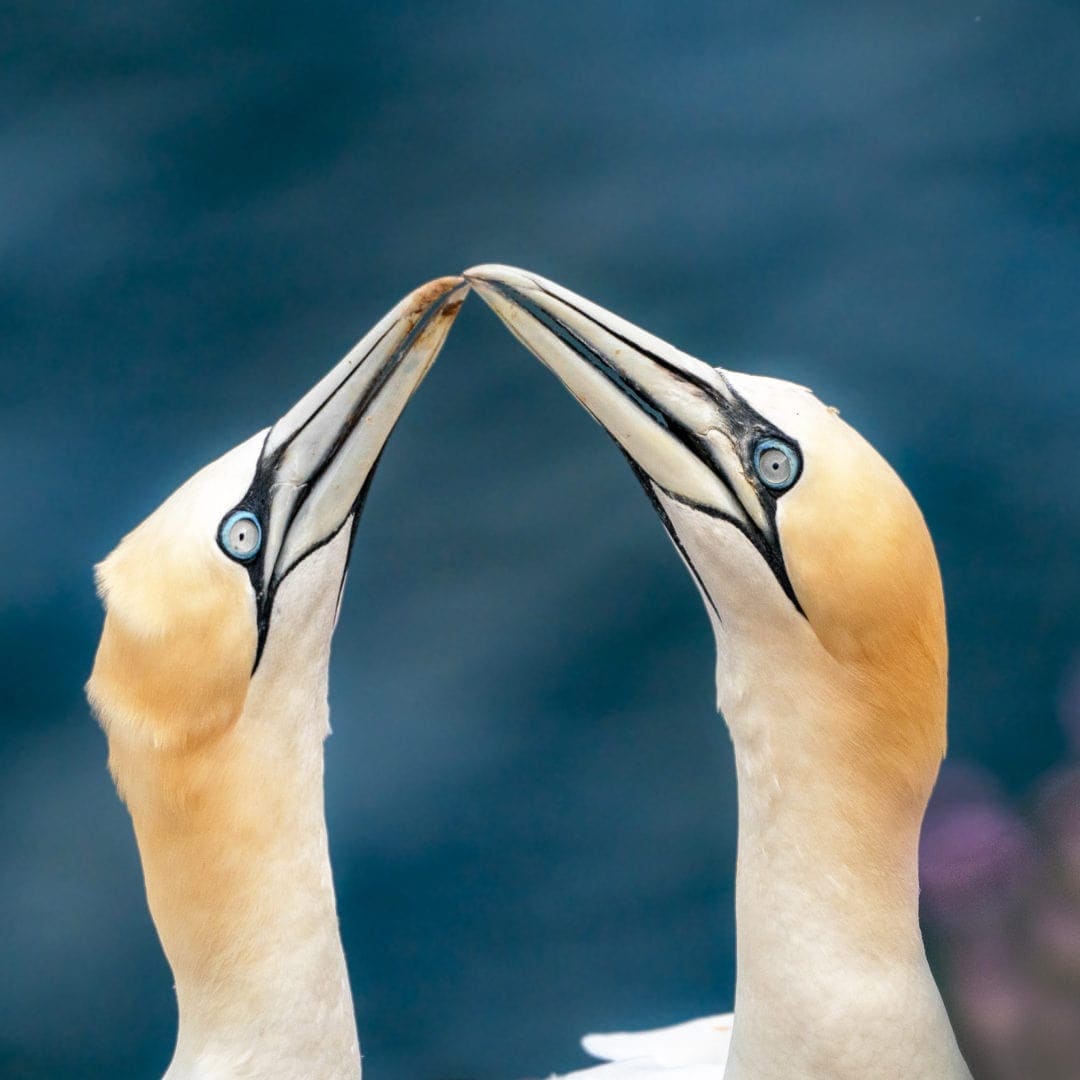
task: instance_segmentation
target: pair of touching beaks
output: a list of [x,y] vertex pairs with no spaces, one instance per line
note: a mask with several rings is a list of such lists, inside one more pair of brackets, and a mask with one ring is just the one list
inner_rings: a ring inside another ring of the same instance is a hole
[[[731,385],[724,372],[703,363],[597,305],[532,273],[505,266],[487,265],[427,283],[400,300],[340,362],[268,431],[249,490],[222,518],[217,541],[226,555],[247,567],[257,599],[260,655],[278,585],[308,554],[329,541],[347,524],[354,529],[375,467],[397,419],[438,354],[470,288],[475,289],[513,334],[560,378],[574,396],[613,435],[656,502],[656,490],[680,502],[734,523],[766,557],[792,601],[798,606],[777,551],[773,494],[794,482],[802,466],[797,444],[756,413]],[[753,446],[755,474],[747,476],[746,446]]]

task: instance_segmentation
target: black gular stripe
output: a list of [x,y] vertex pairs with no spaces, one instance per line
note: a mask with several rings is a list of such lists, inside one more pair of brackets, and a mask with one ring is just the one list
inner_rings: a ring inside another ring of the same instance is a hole
[[621,445],[616,442],[629,464],[663,525],[665,530],[680,554],[684,563],[698,584],[699,588],[719,622],[723,622],[717,605],[689,556],[664,507],[656,495],[656,487],[653,481],[625,450]]
[[[336,609],[340,609],[341,601],[347,575],[351,562],[357,529],[367,498],[369,491],[384,451],[380,450],[367,476],[351,511],[352,517],[344,567],[339,585]],[[324,543],[330,542],[341,531],[339,526]]]
[[[780,437],[799,449],[797,441],[767,422],[731,385],[721,372],[717,372],[731,398],[727,399],[695,373],[684,370],[643,345],[625,336],[573,303],[535,282],[546,295],[570,308],[597,327],[648,359],[673,376],[691,384],[709,397],[724,415],[746,456],[746,447],[764,437]],[[796,609],[805,616],[787,572],[776,527],[776,494],[760,485],[753,477],[768,524],[768,534],[717,509],[702,505],[656,485],[674,500],[726,521],[739,529],[762,555]],[[649,411],[650,415],[660,414],[667,422],[663,425],[714,472],[738,504],[742,502],[719,463],[714,460],[706,443],[683,425],[672,426],[670,419],[654,401]],[[618,381],[608,362],[554,315],[549,316],[566,334],[561,336],[585,359],[618,385]],[[651,479],[646,492],[687,563],[689,559],[666,514],[655,499]],[[537,318],[535,306],[524,301],[523,305]],[[515,290],[515,298],[526,299]],[[701,580],[695,569],[694,574],[700,585]],[[639,387],[639,396],[646,397]]]
[[[521,307],[630,398],[647,414],[711,469],[739,506],[743,501],[704,440],[663,409],[642,387],[617,370],[572,328],[514,288],[499,282],[488,282]],[[796,610],[806,617],[787,572],[776,526],[776,494],[763,486],[751,470],[747,470],[768,523],[766,531],[755,526],[749,514],[745,523],[718,509],[692,501],[659,485],[642,470],[619,443],[678,550],[719,618],[717,607],[689,558],[669,518],[656,497],[655,488],[662,490],[673,500],[731,524],[749,540],[764,559]],[[615,330],[569,300],[552,292],[534,279],[534,284],[547,296],[573,310],[601,330],[658,365],[663,371],[697,388],[716,404],[745,460],[749,459],[751,446],[763,437],[780,437],[799,449],[797,441],[768,422],[734,389],[721,372],[717,372],[731,398],[725,397],[710,383]]]
[[[289,531],[301,510],[364,415],[370,408],[421,334],[444,305],[436,304],[425,313],[383,365],[363,394],[354,404],[315,466],[305,480],[281,533],[282,542],[274,558],[280,558]],[[258,637],[254,669],[258,667],[266,642],[273,603],[277,590],[292,571],[314,552],[334,540],[351,514],[353,521],[345,569],[347,569],[357,525],[381,455],[381,449],[349,510],[333,530],[313,543],[293,560],[278,576],[259,557],[246,567],[256,595]],[[298,437],[345,387],[392,330],[391,325],[365,352],[335,388],[329,391],[308,417],[269,456],[265,455],[265,446],[274,430],[268,433],[256,472],[248,491],[235,508],[250,510],[266,524],[273,512],[272,497],[277,480],[277,472],[288,449]]]
[[[651,418],[696,457],[706,462],[737,504],[740,501],[728,477],[715,466],[705,441],[677,418],[665,411],[649,394],[645,389],[617,369],[574,330],[555,315],[539,307],[526,296],[501,284],[499,288],[506,293],[512,293],[511,299],[568,346],[633,401]],[[573,308],[600,328],[625,341],[586,313]],[[713,400],[719,400],[713,389],[702,386]],[[674,374],[683,375],[676,369],[662,365]],[[625,342],[637,349],[631,342]]]
[[[269,455],[265,455],[265,447],[273,432],[273,428],[268,432],[253,481],[238,507],[251,510],[264,522],[268,521],[271,508],[270,499],[276,480],[276,473],[288,449],[341,391],[390,332],[390,326],[371,346],[338,384],[324,398],[304,421]],[[355,425],[355,409],[316,468],[305,481],[303,490],[291,508],[281,534],[283,542],[299,511],[306,501],[314,485],[328,466]],[[275,581],[266,582],[265,567],[261,559],[257,559],[247,567],[259,602],[259,653],[261,653],[273,593],[286,575]],[[373,396],[369,393],[364,400],[366,405]],[[308,555],[308,550],[297,563]]]

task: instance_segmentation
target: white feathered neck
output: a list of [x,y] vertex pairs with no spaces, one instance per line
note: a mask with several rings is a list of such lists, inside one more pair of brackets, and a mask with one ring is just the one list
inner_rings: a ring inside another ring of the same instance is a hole
[[[347,971],[339,934],[324,814],[323,743],[328,732],[327,669],[337,598],[331,590],[312,608],[310,582],[326,575],[330,560],[342,565],[348,530],[309,558],[283,585],[275,608],[273,629],[253,677],[254,622],[243,577],[183,574],[187,592],[170,595],[166,549],[159,548],[154,575],[139,573],[146,535],[133,534],[99,570],[107,608],[106,623],[88,692],[109,739],[110,767],[132,816],[152,915],[175,979],[180,1018],[177,1045],[167,1078],[256,1077],[267,1080],[358,1078],[359,1050]],[[155,629],[154,606],[168,603],[171,618]],[[141,593],[141,582],[153,582],[154,596]]]

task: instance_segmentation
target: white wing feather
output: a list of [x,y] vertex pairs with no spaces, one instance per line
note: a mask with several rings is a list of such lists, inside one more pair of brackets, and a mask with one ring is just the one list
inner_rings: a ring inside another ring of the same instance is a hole
[[562,1080],[689,1080],[723,1080],[731,1037],[732,1013],[702,1018],[659,1029],[633,1033],[589,1034],[581,1042],[587,1053],[608,1063],[563,1075]]

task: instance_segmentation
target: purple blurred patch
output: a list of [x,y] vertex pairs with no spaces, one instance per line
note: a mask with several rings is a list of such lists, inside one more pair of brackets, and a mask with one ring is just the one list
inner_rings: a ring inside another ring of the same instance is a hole
[[1045,845],[1050,851],[1062,877],[1067,881],[1074,895],[1080,898],[1080,766],[1072,766],[1053,771],[1040,782],[1035,798],[1036,818]]
[[943,769],[924,822],[920,852],[920,873],[924,913],[937,930],[954,932],[998,921],[1015,903],[1036,867],[1036,844],[1031,830],[1005,801],[990,775],[976,766],[947,764]]
[[[1032,961],[1051,983],[1070,986],[1080,991],[1080,906],[1074,897],[1063,892],[1056,895],[1040,896],[1030,915],[1029,928]],[[1080,1025],[1080,1015],[1076,1019]]]

